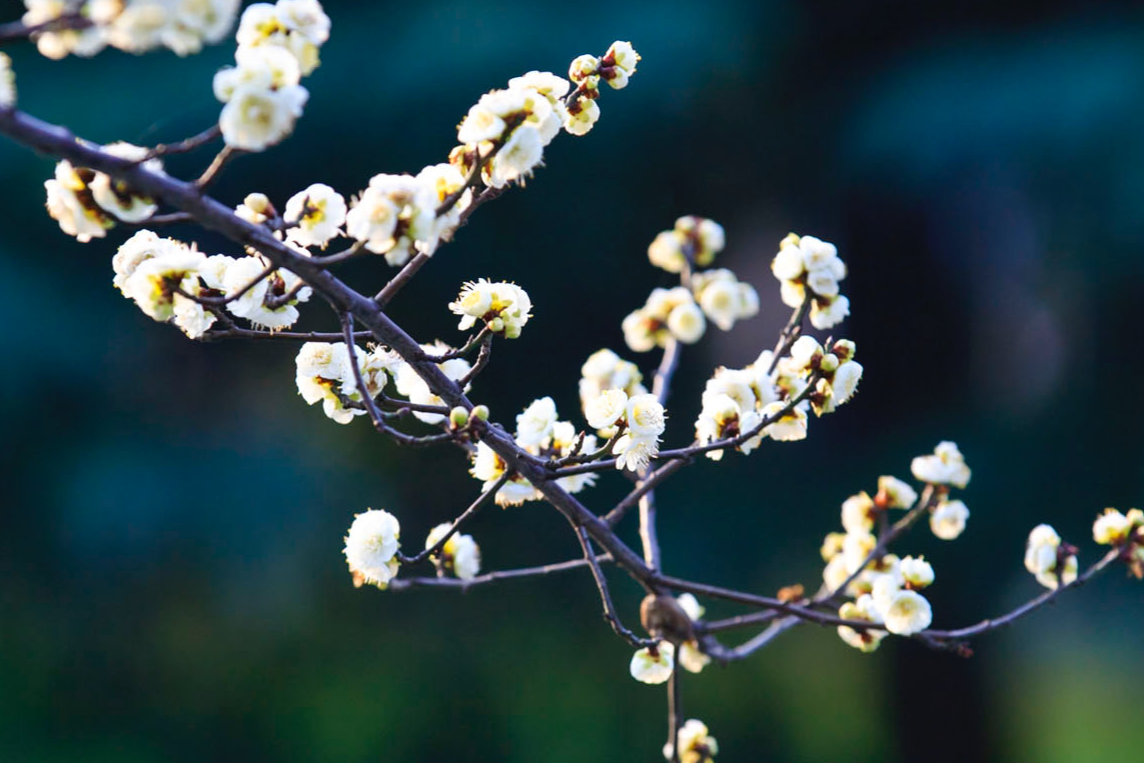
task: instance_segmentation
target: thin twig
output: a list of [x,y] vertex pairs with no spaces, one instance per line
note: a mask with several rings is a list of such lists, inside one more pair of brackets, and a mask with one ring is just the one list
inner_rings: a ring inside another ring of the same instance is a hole
[[93,25],[91,20],[78,13],[69,13],[29,27],[21,21],[0,24],[0,45],[25,40],[39,33],[69,30],[80,30],[89,28]]
[[227,145],[217,154],[211,163],[199,178],[195,182],[195,186],[201,191],[207,189],[217,178],[226,165],[236,157],[244,152]]
[[[399,590],[420,587],[450,588],[464,591],[470,588],[503,580],[542,576],[581,568],[589,566],[589,560],[579,558],[570,561],[526,568],[490,572],[467,580],[452,578],[429,577],[399,578],[390,582],[389,590]],[[606,553],[595,556],[596,563],[610,563],[614,561],[611,555]]]
[[457,517],[447,531],[435,544],[412,557],[407,557],[399,553],[399,561],[403,564],[412,565],[420,562],[427,558],[439,554],[449,540],[460,528],[466,522],[492,497],[500,490],[509,479],[511,474],[506,472],[488,489],[482,492],[465,511]]
[[623,625],[618,615],[608,587],[606,579],[598,563],[589,538],[583,527],[575,527],[576,535],[586,560],[591,568],[603,607],[603,616],[615,633],[636,648],[640,648],[654,645],[659,642],[654,639],[645,639],[638,636]]
[[141,161],[145,161],[153,158],[176,154],[187,153],[216,140],[222,136],[221,129],[217,123],[200,133],[186,139],[170,144],[160,144],[150,149]]
[[385,307],[395,294],[409,282],[412,278],[430,259],[430,255],[420,252],[410,259],[404,266],[372,299],[381,307]]

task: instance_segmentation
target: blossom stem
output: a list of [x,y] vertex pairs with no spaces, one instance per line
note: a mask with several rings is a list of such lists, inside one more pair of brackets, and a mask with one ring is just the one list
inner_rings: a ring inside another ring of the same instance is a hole
[[439,554],[449,540],[460,528],[466,522],[493,496],[500,490],[509,479],[511,475],[506,472],[488,489],[482,492],[464,512],[456,518],[445,534],[434,545],[411,557],[398,553],[399,562],[408,565],[416,564],[431,556]]
[[[589,566],[589,560],[582,558],[569,561],[539,566],[490,572],[467,580],[452,578],[427,577],[397,578],[390,582],[390,590],[400,590],[419,587],[434,587],[459,589],[463,591],[473,587],[503,580],[541,576],[577,569]],[[614,562],[612,555],[606,553],[593,557],[597,564]]]

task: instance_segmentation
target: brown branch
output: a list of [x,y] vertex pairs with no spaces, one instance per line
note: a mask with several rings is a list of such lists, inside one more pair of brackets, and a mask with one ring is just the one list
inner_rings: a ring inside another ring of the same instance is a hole
[[206,189],[218,178],[222,171],[228,163],[238,156],[246,152],[227,145],[218,153],[204,172],[195,182],[195,186],[201,191]]
[[198,134],[172,144],[160,144],[150,149],[141,161],[145,161],[153,158],[176,154],[188,153],[216,140],[222,136],[221,129],[217,123]]
[[645,639],[638,636],[623,625],[618,615],[613,601],[611,597],[606,579],[598,563],[589,538],[583,527],[576,527],[575,531],[586,561],[590,567],[602,602],[604,619],[608,622],[614,632],[634,647],[639,648],[656,645],[658,641],[654,639]]
[[78,13],[69,13],[35,25],[29,26],[20,21],[11,22],[0,25],[0,45],[8,43],[26,40],[42,32],[49,32],[87,29],[93,25],[91,21]]
[[403,267],[374,297],[374,301],[381,307],[385,307],[388,303],[412,278],[430,259],[430,255],[420,252],[410,260]]

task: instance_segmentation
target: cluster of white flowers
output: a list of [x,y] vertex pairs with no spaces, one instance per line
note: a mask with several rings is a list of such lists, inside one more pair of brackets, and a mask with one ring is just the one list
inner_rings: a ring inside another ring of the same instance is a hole
[[[440,556],[431,554],[432,561],[442,569],[451,572],[460,580],[471,580],[479,573],[481,562],[480,549],[472,537],[466,534],[454,533],[443,545]],[[425,542],[425,549],[433,548],[449,530],[453,526],[449,523],[442,523],[433,528],[428,535]]]
[[907,557],[900,560],[888,554],[882,561],[881,571],[873,571],[869,578],[870,593],[861,593],[854,602],[844,602],[838,613],[842,619],[862,621],[882,625],[884,629],[869,629],[859,630],[846,626],[838,626],[838,634],[845,643],[867,653],[875,650],[886,633],[908,636],[928,628],[932,621],[932,609],[927,599],[918,592],[931,584],[935,578],[932,566],[922,558]]
[[459,215],[469,204],[471,192],[467,189],[448,213],[438,217],[435,211],[446,198],[464,186],[465,178],[459,169],[449,164],[437,164],[425,168],[416,176],[405,174],[379,174],[371,178],[369,185],[353,202],[347,216],[346,229],[350,237],[364,244],[366,249],[377,254],[383,254],[390,265],[399,266],[406,263],[414,251],[432,255],[441,240],[447,240],[459,220]]
[[384,590],[399,571],[399,562],[396,557],[399,548],[400,526],[398,520],[391,514],[383,510],[370,510],[356,516],[345,538],[344,551],[350,572],[354,577],[355,585],[370,584]]
[[725,245],[724,229],[715,221],[695,216],[685,216],[677,219],[673,229],[660,232],[648,247],[648,257],[652,265],[671,273],[680,273],[691,263],[693,267],[708,267]]
[[1125,514],[1113,508],[1107,508],[1095,521],[1093,527],[1093,538],[1099,544],[1120,547],[1125,555],[1130,571],[1139,579],[1144,577],[1144,512],[1136,508],[1131,509]]
[[163,46],[182,56],[198,53],[204,45],[220,42],[232,27],[240,4],[239,0],[88,0],[84,2],[69,0],[24,0],[27,10],[22,19],[27,26],[35,26],[78,14],[87,26],[81,29],[64,28],[36,33],[35,39],[39,52],[50,59],[61,59],[70,54],[87,57],[97,54],[108,45],[130,53],[142,53]]
[[[550,396],[533,401],[516,419],[515,441],[522,449],[535,456],[546,458],[562,458],[573,454],[574,450],[581,454],[597,451],[598,438],[591,434],[579,434],[572,422],[559,420],[555,403]],[[474,452],[470,473],[482,482],[485,490],[489,489],[505,474],[506,464],[491,448],[481,441]],[[496,492],[495,501],[500,506],[518,505],[526,501],[541,500],[543,496],[528,480],[517,475],[510,479]],[[557,484],[570,493],[576,493],[594,484],[598,475],[590,472],[558,478]]]
[[915,478],[938,488],[941,499],[930,516],[930,527],[935,536],[944,540],[955,540],[964,530],[969,516],[969,510],[961,500],[949,500],[948,491],[953,487],[964,489],[970,480],[971,472],[956,444],[949,441],[942,441],[935,448],[934,453],[914,458],[911,464],[911,471]]
[[[579,393],[582,411],[586,415],[590,403],[607,390],[621,389],[629,398],[647,393],[646,387],[642,384],[643,378],[638,366],[632,362],[623,360],[614,351],[604,348],[590,355],[581,368],[582,377],[579,382]],[[614,427],[609,426],[598,430],[598,434],[604,438],[610,438],[614,433]]]
[[[224,255],[206,256],[178,240],[158,237],[153,231],[141,230],[121,245],[112,261],[115,277],[113,283],[127,297],[133,299],[144,313],[160,322],[171,320],[191,338],[199,338],[216,321],[216,316],[195,298],[214,298],[241,295],[226,303],[226,309],[234,315],[266,328],[281,328],[293,324],[299,316],[295,303],[307,301],[312,291],[307,287],[301,287],[298,277],[288,271],[277,271],[246,288],[267,269],[267,263],[258,256],[235,258]],[[282,304],[267,305],[269,299]]]
[[863,367],[855,361],[856,346],[851,340],[839,340],[827,351],[812,337],[802,336],[792,345],[789,356],[780,361],[776,370],[778,375],[790,380],[817,373],[819,377],[814,390],[807,398],[814,413],[818,416],[833,412],[852,398],[862,377]]
[[1031,531],[1027,541],[1024,562],[1026,569],[1035,576],[1038,583],[1050,589],[1070,584],[1076,580],[1078,569],[1078,562],[1075,547],[1063,542],[1054,528],[1047,524],[1040,524]]
[[[345,343],[306,342],[301,348],[296,358],[296,382],[299,393],[309,406],[321,401],[325,415],[339,424],[347,424],[356,416],[366,414],[366,409],[357,407],[347,408],[346,402],[362,403],[363,399],[351,361],[350,353]],[[377,396],[384,388],[400,362],[395,354],[377,346],[367,353],[354,345],[353,349],[358,365],[359,373],[371,399]]]
[[458,327],[462,331],[469,329],[480,319],[491,332],[510,338],[520,337],[521,330],[531,316],[532,303],[527,293],[515,284],[506,282],[492,282],[482,278],[475,282],[466,282],[456,300],[449,305],[450,311],[462,317]]
[[[445,406],[444,400],[432,392],[429,387],[412,366],[403,361],[397,361],[394,375],[397,392],[407,398],[410,402],[421,405]],[[459,381],[469,374],[472,368],[469,362],[462,358],[451,358],[437,364],[443,373],[453,381]],[[455,349],[440,341],[421,345],[421,349],[430,356],[441,356],[451,353]],[[414,411],[413,415],[424,423],[432,425],[442,424],[447,417],[443,414],[430,412]],[[464,391],[468,391],[470,385],[466,384]]]
[[[688,719],[679,729],[677,735],[677,742],[679,747],[678,756],[680,763],[708,763],[713,760],[719,749],[717,740],[709,734],[708,727],[698,719]],[[673,751],[672,746],[668,741],[663,750],[664,758],[669,761],[673,759]]]
[[616,388],[603,391],[585,406],[585,416],[590,426],[599,430],[624,430],[613,445],[612,451],[618,456],[616,465],[618,469],[626,469],[636,472],[646,469],[650,462],[659,452],[659,441],[665,429],[666,410],[654,395],[645,393],[630,397],[623,389]]
[[579,56],[572,61],[569,68],[569,77],[577,86],[563,116],[565,130],[576,135],[583,135],[590,131],[599,118],[600,111],[597,101],[599,94],[599,82],[602,77],[613,89],[621,89],[626,86],[631,75],[635,73],[640,57],[628,41],[615,41],[602,58],[587,54]]
[[220,70],[214,78],[214,94],[224,105],[218,122],[227,146],[250,151],[261,151],[290,135],[310,93],[300,83],[301,78],[310,74],[318,64],[318,49],[329,37],[330,21],[317,0],[280,0],[275,4],[255,3],[244,10],[237,34],[236,66]]
[[847,595],[855,596],[872,591],[875,578],[882,573],[897,573],[898,557],[890,553],[872,561],[867,569],[863,566],[878,543],[872,532],[880,514],[892,509],[910,509],[918,499],[918,494],[910,485],[892,476],[884,475],[878,479],[878,491],[872,499],[865,490],[848,498],[841,505],[841,522],[845,533],[832,532],[827,535],[821,549],[822,558],[826,565],[823,574],[824,583],[832,590],[838,590],[850,576],[862,570],[845,591]]
[[14,72],[11,67],[11,59],[5,54],[0,51],[0,107],[13,107],[16,103],[17,95]]
[[781,297],[784,304],[797,309],[810,296],[810,322],[816,328],[822,330],[832,328],[849,315],[849,299],[839,293],[839,282],[846,277],[846,266],[838,256],[835,246],[812,236],[800,236],[791,232],[781,241],[779,251],[772,262],[772,272],[781,283]]
[[695,299],[707,317],[723,331],[729,331],[736,321],[750,318],[757,314],[759,307],[759,296],[752,285],[739,281],[732,271],[720,268],[697,273],[692,277],[692,288]]
[[634,653],[629,666],[630,674],[638,681],[648,684],[661,684],[669,680],[674,669],[675,661],[675,647],[670,641],[661,641],[657,645],[641,648]]
[[663,288],[653,289],[644,306],[634,311],[624,318],[622,326],[625,341],[630,349],[636,352],[647,352],[658,346],[663,348],[672,338],[686,344],[695,344],[706,331],[706,319],[689,289],[680,286],[669,289]]
[[[109,175],[86,168],[77,168],[65,160],[57,163],[53,179],[45,180],[46,204],[49,214],[66,234],[76,237],[83,244],[94,238],[102,238],[117,222],[138,223],[152,217],[158,208],[152,199],[135,192],[122,181],[113,180]],[[102,151],[120,158],[142,162],[147,171],[163,173],[163,164],[158,158],[146,159],[147,149],[123,142],[101,146]]]

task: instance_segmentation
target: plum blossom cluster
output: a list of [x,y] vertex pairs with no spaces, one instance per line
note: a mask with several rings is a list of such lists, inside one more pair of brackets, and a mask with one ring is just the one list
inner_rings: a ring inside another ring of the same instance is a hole
[[[65,160],[57,163],[53,178],[44,182],[47,198],[46,204],[50,216],[57,221],[62,231],[83,243],[106,236],[106,232],[119,223],[139,223],[153,216],[158,207],[153,200],[134,191],[122,181],[112,179],[109,175],[86,168],[77,168]],[[147,149],[124,142],[118,142],[101,147],[102,151],[123,159],[140,162],[148,170],[161,173],[164,169],[161,160],[148,157]]]
[[631,397],[622,389],[616,388],[603,391],[585,406],[585,416],[590,426],[598,430],[614,430],[611,451],[617,455],[616,468],[642,473],[659,451],[659,443],[666,426],[666,411],[654,394],[638,394]]
[[[689,719],[679,728],[677,736],[678,750],[678,758],[681,763],[708,763],[713,760],[719,749],[717,741],[709,732],[708,727],[698,719]],[[669,761],[673,759],[673,747],[669,741],[665,746],[663,752],[664,758]]]
[[[472,580],[480,571],[481,559],[479,547],[471,536],[466,534],[454,533],[448,537],[438,554],[433,554],[429,556],[438,569],[451,573],[461,580]],[[453,526],[448,523],[443,523],[434,527],[427,536],[425,543],[425,550],[433,549],[450,531]]]
[[[581,377],[578,388],[582,411],[586,417],[588,407],[595,399],[608,390],[620,389],[630,398],[647,393],[642,374],[636,364],[622,359],[612,350],[604,348],[590,355],[581,368]],[[614,425],[598,429],[597,434],[604,438],[611,438],[615,432]]]
[[1042,523],[1034,528],[1030,533],[1027,540],[1024,562],[1026,568],[1042,586],[1052,589],[1062,585],[1068,585],[1076,580],[1078,572],[1077,547],[1062,541],[1061,537],[1052,526]]
[[586,54],[576,57],[569,66],[569,79],[577,86],[566,101],[567,106],[564,121],[565,129],[572,134],[583,135],[590,131],[599,118],[600,111],[597,101],[599,94],[599,82],[602,77],[613,89],[625,88],[630,77],[635,73],[640,57],[628,41],[615,41],[602,58]]
[[71,54],[83,57],[93,56],[109,46],[131,53],[140,54],[164,46],[180,56],[198,53],[204,45],[220,42],[232,27],[240,4],[238,0],[24,0],[26,11],[21,21],[29,27],[48,25],[47,30],[35,33],[34,38],[39,52],[50,59],[61,59]]
[[169,238],[161,238],[150,230],[141,230],[120,246],[112,262],[115,273],[113,284],[127,297],[133,299],[145,314],[159,322],[172,321],[192,339],[200,338],[215,322],[222,307],[236,317],[242,318],[257,326],[280,328],[293,324],[299,316],[296,304],[309,299],[312,290],[288,270],[273,270],[267,275],[268,265],[259,255],[235,258],[220,254],[208,257],[185,243]]
[[725,331],[730,330],[736,321],[752,317],[758,313],[759,299],[754,287],[738,280],[731,270],[720,269],[691,273],[695,265],[709,265],[724,247],[725,239],[722,227],[711,220],[694,216],[678,218],[673,229],[659,233],[648,249],[650,263],[672,273],[685,273],[684,285],[668,289],[658,287],[652,291],[644,305],[626,316],[622,324],[625,341],[633,351],[644,352],[667,345],[671,340],[693,345],[703,337],[709,320]]
[[[559,420],[556,405],[550,396],[533,401],[516,419],[515,440],[518,446],[534,456],[557,459],[597,450],[598,440],[594,434],[578,433],[572,422]],[[506,475],[507,467],[503,459],[484,443],[479,442],[474,453],[470,473],[483,483],[484,490],[490,490]],[[518,475],[511,474],[495,496],[495,502],[502,507],[521,504],[526,501],[542,500],[543,496],[528,480]],[[597,475],[590,472],[558,478],[557,483],[569,493],[576,493],[594,484]]]
[[384,590],[398,573],[400,563],[397,556],[400,545],[400,525],[397,519],[387,511],[372,509],[356,516],[345,537],[343,553],[356,586],[372,585]]
[[[390,352],[378,346],[367,352],[353,346],[353,359],[345,343],[306,342],[296,356],[296,382],[299,393],[309,406],[321,402],[326,416],[339,424],[347,424],[356,416],[365,414],[366,410],[362,403],[363,393],[372,399],[382,391],[399,364],[399,360]],[[366,390],[360,389],[357,380],[360,375]],[[358,365],[357,373],[352,367],[355,361]]]
[[14,72],[11,67],[11,60],[5,53],[0,53],[0,107],[13,107],[16,103],[17,95]]
[[936,446],[933,454],[925,455],[914,458],[911,464],[911,472],[915,478],[939,488],[940,500],[930,514],[930,527],[935,536],[944,540],[954,540],[964,531],[969,515],[969,510],[962,500],[949,500],[950,488],[964,489],[970,480],[971,472],[956,444],[949,441],[943,441]]
[[520,337],[521,330],[531,316],[532,303],[527,293],[516,284],[505,282],[492,282],[482,278],[475,282],[465,282],[457,299],[449,305],[450,310],[461,317],[458,329],[464,331],[470,329],[480,320],[490,332],[510,338]]
[[318,50],[329,38],[330,21],[317,0],[279,0],[276,4],[256,3],[247,7],[242,16],[237,34],[236,66],[222,69],[215,76],[213,85],[216,98],[225,104],[219,118],[219,126],[227,146],[248,151],[261,151],[281,141],[290,134],[310,94],[300,83],[301,78],[310,74],[318,65]]
[[812,236],[800,236],[791,232],[781,241],[779,250],[771,264],[773,274],[781,283],[781,299],[788,307],[799,308],[809,297],[810,301],[810,322],[816,328],[822,330],[832,328],[849,315],[849,299],[839,293],[839,282],[845,278],[847,272],[845,264],[838,256],[834,245]]
[[1093,524],[1093,537],[1096,543],[1121,548],[1121,553],[1125,558],[1133,575],[1138,579],[1144,578],[1144,512],[1134,508],[1123,513],[1113,508],[1106,508]]

